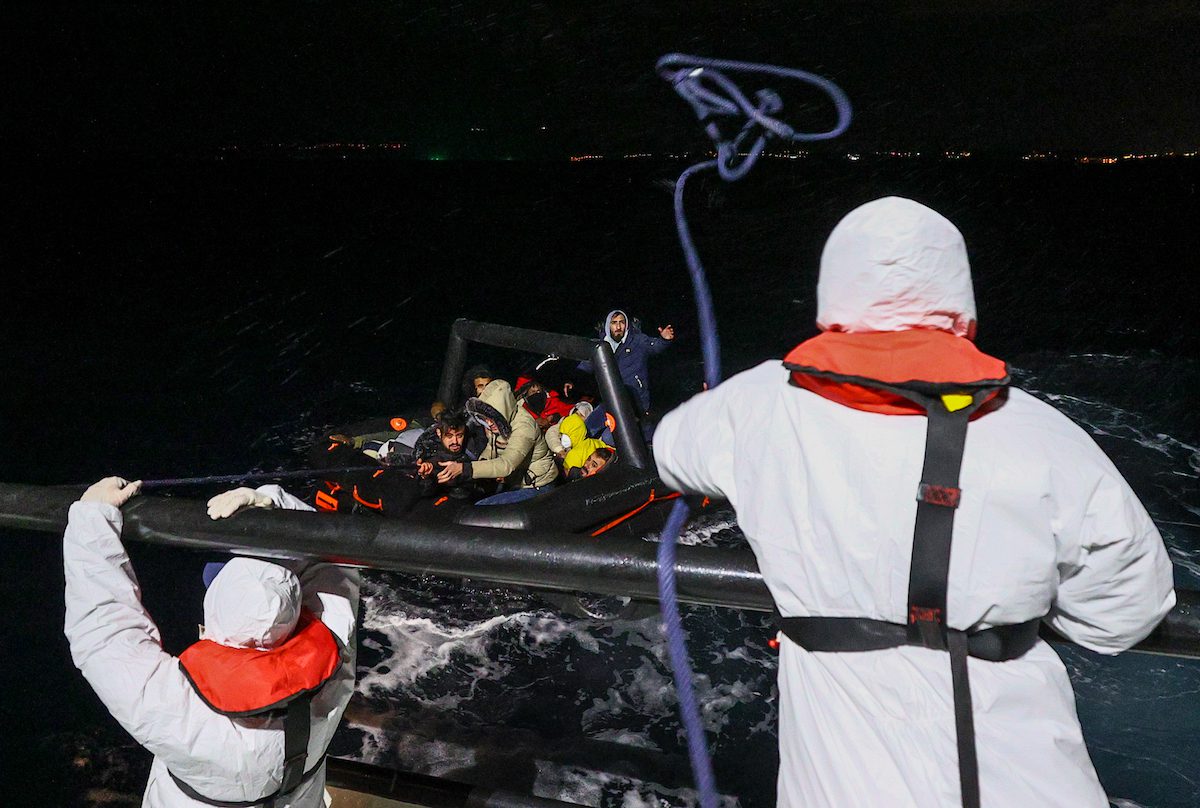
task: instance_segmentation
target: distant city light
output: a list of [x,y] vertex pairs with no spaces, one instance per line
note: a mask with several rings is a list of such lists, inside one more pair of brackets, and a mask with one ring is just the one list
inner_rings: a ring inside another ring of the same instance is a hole
[[[219,155],[252,154],[254,150],[270,150],[300,154],[328,155],[337,159],[347,159],[352,155],[391,152],[405,158],[420,159],[422,149],[404,141],[363,142],[359,141],[330,141],[317,143],[272,143],[252,145],[236,144],[218,147]],[[1057,161],[1091,165],[1112,165],[1128,161],[1194,159],[1200,156],[1200,149],[1187,151],[1157,151],[1102,154],[1081,154],[1076,152],[1032,151],[1016,156],[1023,161]],[[977,156],[977,152],[964,149],[947,149],[930,153],[897,149],[887,149],[867,152],[832,153],[828,155],[852,162],[864,160],[904,160],[909,159],[962,160]],[[570,163],[611,159],[636,160],[679,160],[716,157],[716,153],[712,150],[701,152],[630,152],[617,155],[586,153],[566,156]],[[775,149],[764,151],[761,155],[768,159],[799,160],[815,156],[808,150],[793,150],[776,145]],[[512,154],[491,154],[481,159],[514,160],[525,158]],[[426,155],[424,159],[438,161],[455,159],[440,151]],[[486,132],[485,127],[470,127],[470,132]],[[750,152],[738,151],[740,157],[749,157]],[[549,131],[547,126],[539,126],[539,131]]]

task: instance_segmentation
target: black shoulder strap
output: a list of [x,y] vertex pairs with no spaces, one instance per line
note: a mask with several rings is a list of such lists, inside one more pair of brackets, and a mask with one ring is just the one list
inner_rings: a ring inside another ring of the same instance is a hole
[[958,486],[969,417],[978,405],[974,403],[954,412],[949,411],[940,399],[908,394],[927,411],[927,430],[923,468],[917,494],[918,503],[915,523],[908,592],[908,621],[911,639],[929,647],[947,650],[944,638],[938,632],[930,633],[927,626],[944,626],[953,523],[961,492]]
[[310,692],[304,697],[295,699],[288,704],[284,724],[284,770],[281,784],[277,794],[286,794],[294,790],[304,778],[308,746],[311,733],[311,704],[313,696]]
[[907,631],[910,643],[950,652],[961,797],[964,808],[980,808],[977,758],[967,663],[969,649],[967,633],[949,629],[946,620],[947,591],[954,518],[961,496],[959,482],[969,418],[988,398],[989,390],[975,390],[966,406],[950,409],[949,400],[908,390],[903,395],[926,408],[927,430],[923,469],[917,493],[918,502],[910,567]]

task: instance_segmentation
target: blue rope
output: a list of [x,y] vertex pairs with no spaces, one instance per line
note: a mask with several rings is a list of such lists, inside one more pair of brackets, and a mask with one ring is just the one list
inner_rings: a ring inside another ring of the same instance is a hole
[[693,672],[690,665],[676,592],[675,571],[676,544],[678,535],[690,516],[690,510],[681,497],[675,502],[666,522],[657,551],[660,608],[671,666],[687,740],[689,758],[696,783],[701,808],[717,808],[717,793],[715,779],[693,683]]
[[[668,54],[657,61],[656,69],[692,107],[717,148],[717,159],[700,162],[683,171],[675,186],[674,207],[677,230],[691,278],[697,309],[707,389],[715,388],[721,381],[718,331],[708,283],[688,226],[684,206],[684,188],[689,177],[714,167],[725,182],[737,181],[748,173],[772,137],[797,142],[828,140],[844,133],[851,120],[850,103],[841,89],[827,79],[808,72],[768,65]],[[676,592],[675,563],[677,538],[690,515],[690,508],[682,498],[675,503],[662,532],[657,554],[660,605],[669,656],[701,808],[717,808],[718,796],[705,732],[696,698]],[[723,71],[769,75],[802,81],[826,93],[837,110],[837,122],[831,130],[815,133],[798,132],[773,116],[783,109],[780,97],[771,89],[758,89],[753,103]],[[720,119],[744,120],[737,133],[728,137],[721,132]]]

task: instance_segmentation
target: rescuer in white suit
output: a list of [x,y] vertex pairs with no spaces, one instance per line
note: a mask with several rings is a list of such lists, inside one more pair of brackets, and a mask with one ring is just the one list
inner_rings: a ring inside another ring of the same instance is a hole
[[[927,411],[864,380],[970,383],[989,374],[1006,378],[1004,364],[974,348],[975,306],[965,246],[958,230],[942,216],[912,200],[890,197],[865,204],[848,214],[831,233],[821,258],[817,297],[819,335],[796,348],[783,363],[771,359],[701,394],[664,417],[655,436],[655,457],[663,481],[678,490],[729,499],[783,618],[853,618],[813,622],[820,629],[856,622],[905,632],[932,626],[931,636],[966,636],[1043,619],[1070,640],[1100,653],[1115,654],[1142,640],[1174,605],[1172,569],[1159,532],[1119,472],[1086,433],[1051,406],[1014,387],[991,396],[966,427],[958,484],[924,486]],[[781,634],[778,805],[798,808],[958,806],[969,800],[956,743],[956,693],[946,651],[911,643],[871,650],[824,650],[838,640],[834,629],[810,651]],[[1108,806],[1084,744],[1067,673],[1055,651],[1033,633],[1016,658],[965,660],[982,806]],[[909,588],[919,497],[924,508],[953,510],[948,569],[942,572],[942,610],[914,608]],[[972,399],[969,394],[942,396],[948,412]]]
[[[359,595],[358,572],[333,565],[286,562],[287,566],[239,556],[226,564],[209,586],[204,603],[204,638],[176,658],[163,650],[156,625],[141,603],[139,585],[121,541],[122,506],[141,486],[112,476],[92,485],[71,508],[64,538],[66,632],[74,662],[118,722],[154,756],[142,806],[165,808],[204,806],[219,801],[286,808],[315,808],[326,805],[324,754],[354,688],[355,632]],[[239,489],[214,497],[208,505],[211,518],[226,517],[245,506],[313,510],[276,485]],[[288,782],[284,750],[292,738],[292,779]]]

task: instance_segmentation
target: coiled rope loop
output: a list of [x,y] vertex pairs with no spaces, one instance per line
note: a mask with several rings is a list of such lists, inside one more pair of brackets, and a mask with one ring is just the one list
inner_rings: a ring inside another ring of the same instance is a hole
[[[836,138],[849,128],[852,110],[847,96],[837,85],[821,76],[805,71],[762,64],[705,58],[681,54],[668,54],[658,60],[656,69],[692,107],[717,149],[716,167],[725,181],[736,181],[747,174],[772,137],[791,142],[813,142]],[[755,91],[753,102],[725,72],[769,75],[802,82],[816,88],[828,96],[836,109],[837,121],[831,129],[821,132],[800,132],[774,116],[783,109],[782,99],[774,90],[766,88]],[[724,136],[718,123],[723,118],[742,123],[733,137]]]

